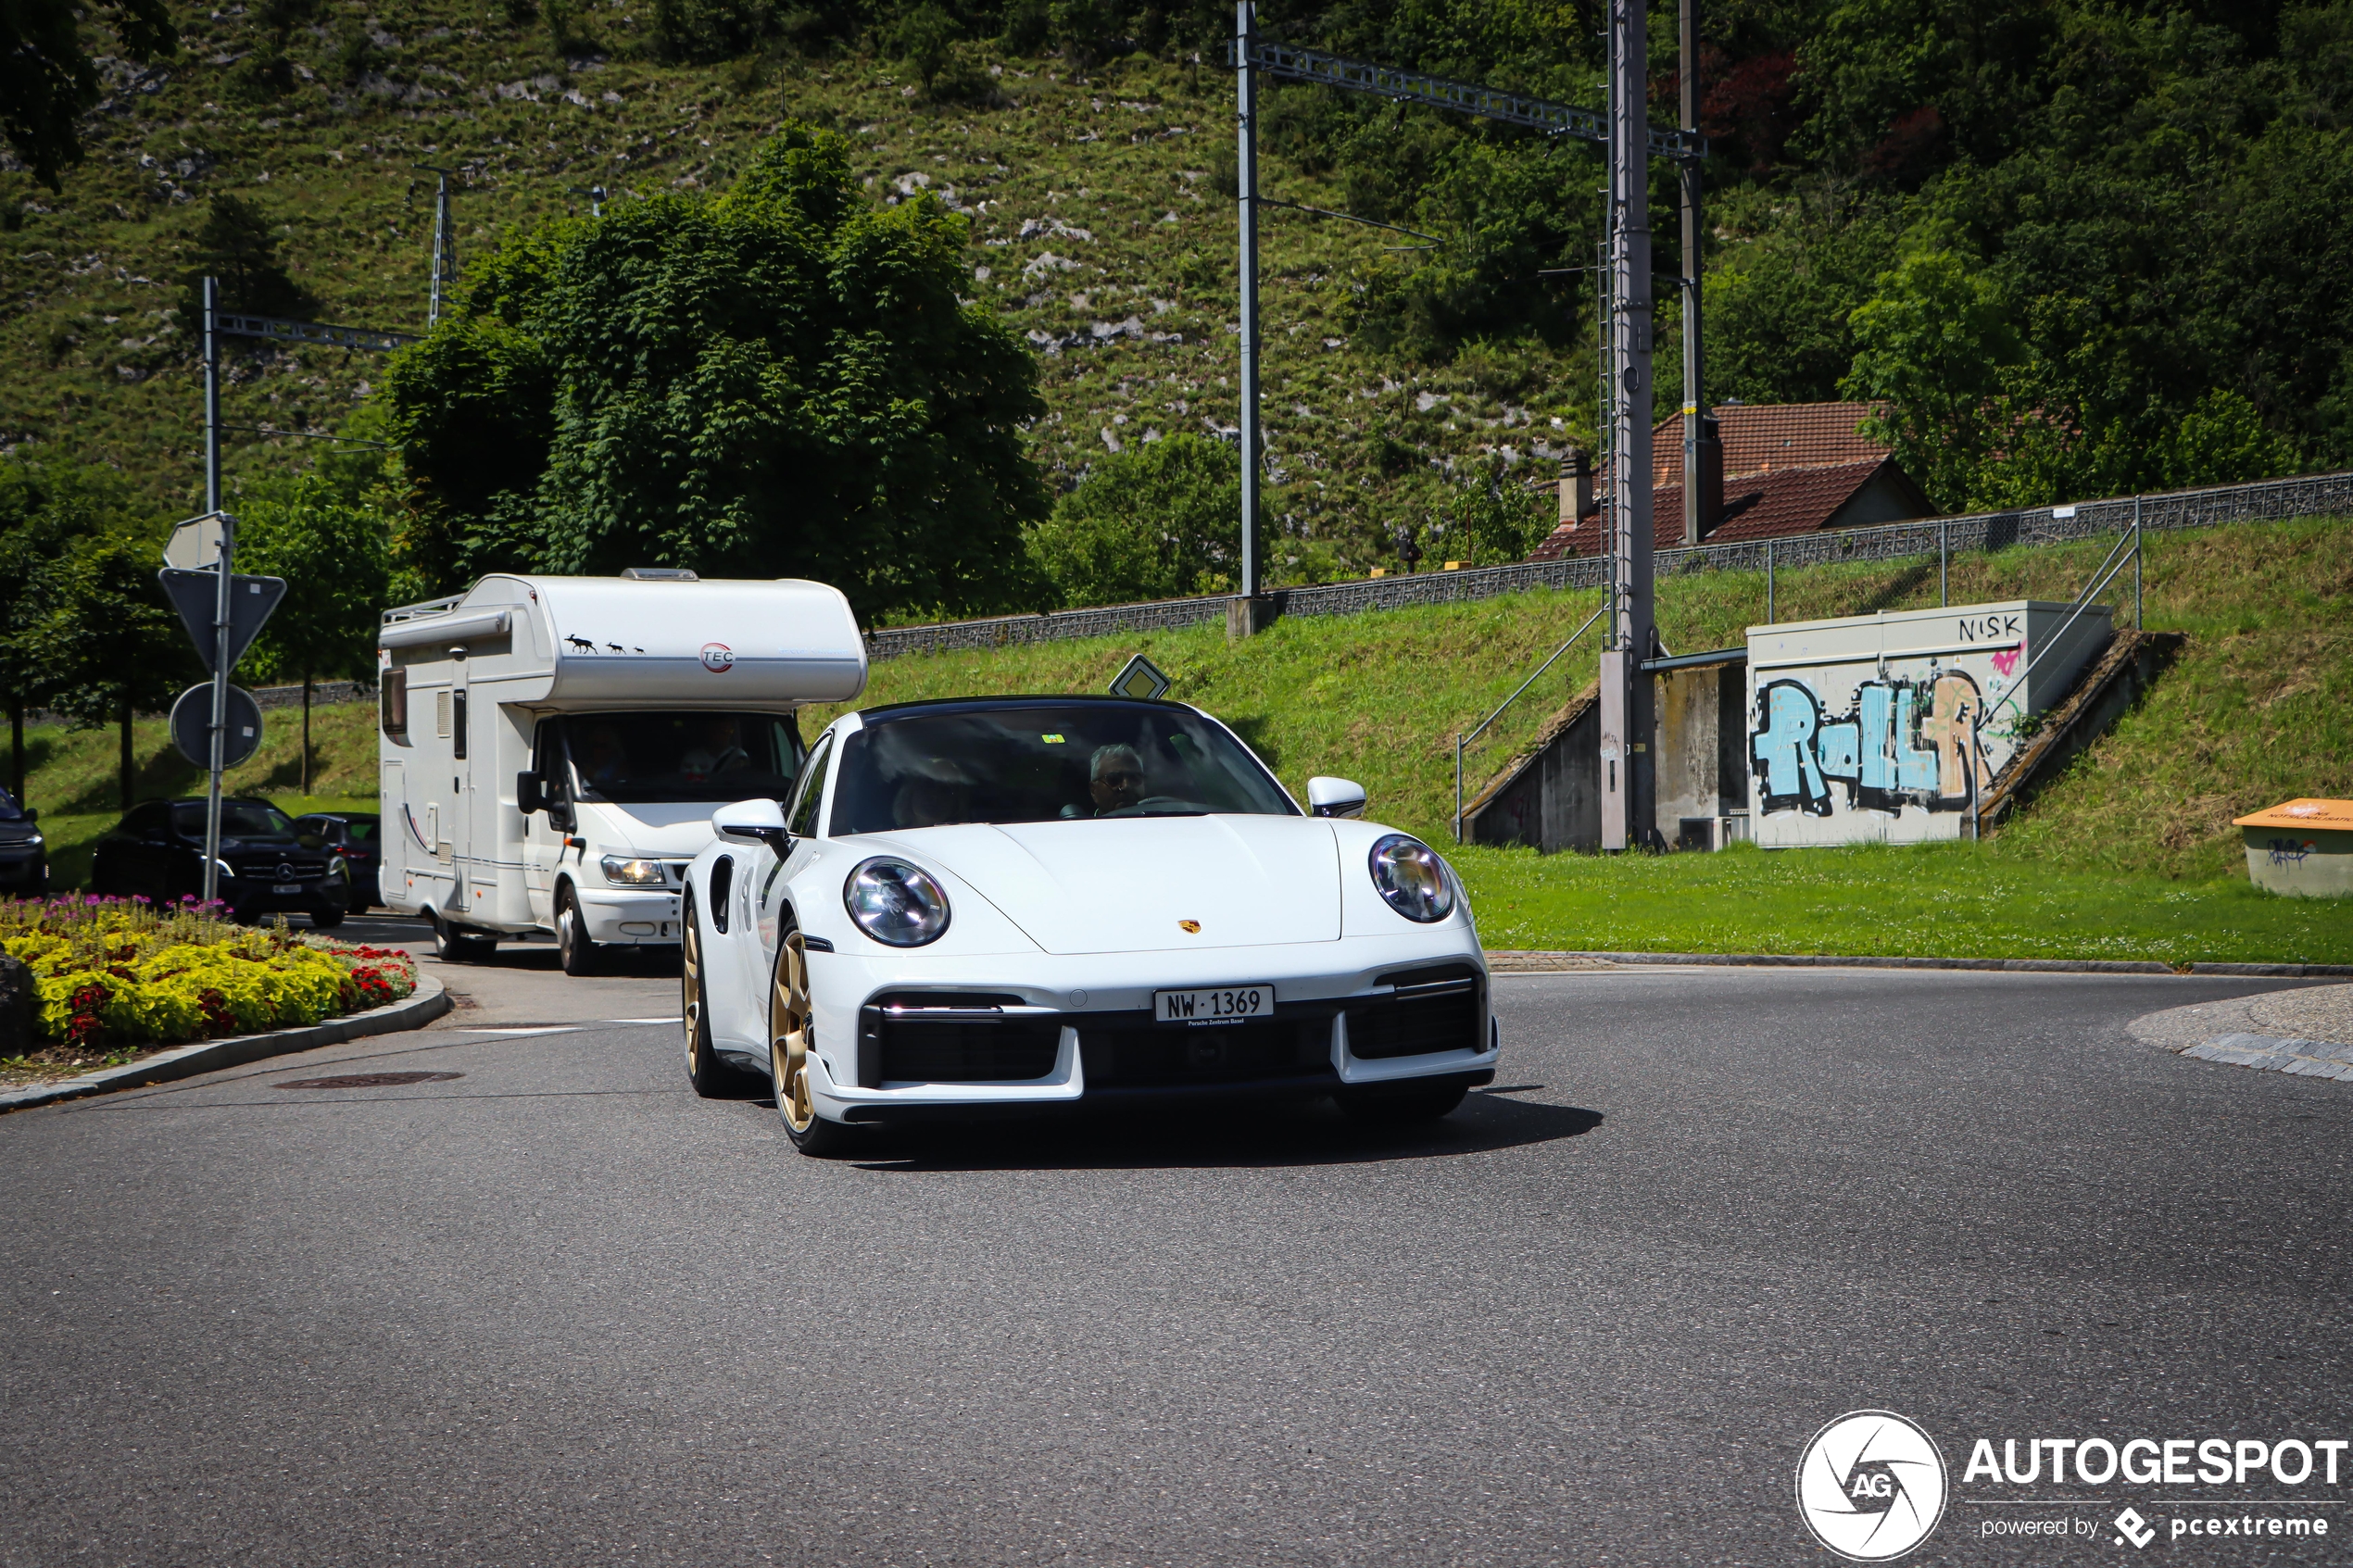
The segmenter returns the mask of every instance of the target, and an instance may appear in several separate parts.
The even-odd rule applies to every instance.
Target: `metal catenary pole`
[[[445,285],[454,283],[456,275],[454,231],[452,226],[448,181],[450,170],[434,166],[419,165],[419,169],[436,173],[437,179],[428,322],[429,332],[436,323],[444,302]]]
[[[1682,389],[1684,544],[1694,546],[1715,520],[1704,514],[1707,497],[1703,480],[1704,458],[1702,441],[1709,413],[1703,387],[1701,163],[1695,157],[1680,160],[1682,284]],[[1680,0],[1680,101],[1681,130],[1696,139],[1700,103],[1697,17],[1697,0]]]
[[[1612,311],[1609,364],[1617,383],[1612,429],[1613,459],[1608,515],[1612,553],[1620,566],[1609,650],[1604,654],[1601,686],[1602,847],[1608,851],[1644,847],[1652,841],[1650,769],[1652,681],[1640,668],[1653,652],[1655,613],[1652,421],[1654,405],[1651,232],[1649,228],[1645,6],[1641,0],[1611,0],[1610,195]]]
[[[1256,74],[1252,66],[1254,21],[1252,0],[1238,0],[1236,8],[1238,117],[1238,194],[1239,245],[1241,508],[1240,532],[1240,589],[1245,597],[1254,600],[1260,592],[1258,530],[1260,473],[1257,195],[1255,122]],[[1254,607],[1245,606],[1245,618]]]
[[[2136,494],[2134,500],[2133,529],[2134,615],[2133,624],[2136,631],[2143,629],[2142,497]]]
[[[208,905],[217,898],[227,699],[230,628],[230,591],[233,562],[233,524],[221,514],[220,434],[219,284],[209,276],[203,281],[207,509],[219,522],[213,659],[203,897]]]

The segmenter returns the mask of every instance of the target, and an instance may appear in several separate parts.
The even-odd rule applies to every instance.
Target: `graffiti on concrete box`
[[[1963,810],[1993,777],[1980,738],[1972,732],[1984,708],[1976,680],[1964,670],[1948,669],[1914,680],[1879,678],[1860,684],[1852,709],[1827,717],[1813,689],[1797,679],[1774,679],[1758,689],[1752,742],[1765,812],[1797,810],[1826,818],[1833,813],[1832,785],[1843,787],[1850,808],[1896,812],[1908,804],[1929,811]]]

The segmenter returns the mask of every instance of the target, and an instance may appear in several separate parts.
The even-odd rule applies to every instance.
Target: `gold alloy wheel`
[[[779,1113],[793,1134],[806,1134],[816,1120],[809,1081],[808,1034],[810,1012],[804,939],[797,930],[786,934],[780,947],[772,980],[769,1017],[772,1073]]]
[[[697,922],[691,910],[691,892],[684,912],[682,949],[682,991],[681,1016],[684,1027],[689,1073],[698,1072],[701,1064],[698,1060],[700,996],[699,975],[700,959]]]

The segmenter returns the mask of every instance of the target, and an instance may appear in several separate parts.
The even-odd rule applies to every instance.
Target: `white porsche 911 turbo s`
[[[1332,1096],[1353,1116],[1385,1122],[1443,1116],[1494,1074],[1500,1046],[1482,952],[1459,881],[1436,853],[1412,836],[1357,820],[1365,792],[1342,780],[1315,779],[1305,812],[1232,732],[1193,707],[1118,697],[1042,696],[919,702],[844,715],[813,746],[787,802],[758,797],[723,807],[685,882],[683,1009],[686,1068],[698,1093],[722,1095],[768,1074],[787,1135],[806,1153],[832,1152],[860,1124],[1133,1101]]]

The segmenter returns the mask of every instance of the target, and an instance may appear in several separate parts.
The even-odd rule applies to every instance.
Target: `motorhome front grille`
[[[951,993],[887,994],[861,1010],[859,1062],[861,1085],[871,1087],[888,1083],[956,1083],[1016,1082],[1044,1078],[1052,1073],[1059,1052],[1062,1020],[1057,1015],[1006,1013],[1004,1008],[1024,1006],[1019,997]]]
[[[1189,1027],[1151,1023],[1147,1014],[1137,1014],[1135,1023],[1081,1023],[1080,1043],[1086,1082],[1089,1088],[1206,1085],[1299,1076],[1330,1069],[1330,1016],[1287,1018],[1229,1025]]]
[[[1376,983],[1394,986],[1393,992],[1371,997],[1352,999],[1345,1008],[1350,1053],[1361,1060],[1378,1060],[1479,1047],[1483,1045],[1484,1011],[1478,971],[1468,964],[1439,966],[1382,976]]]

